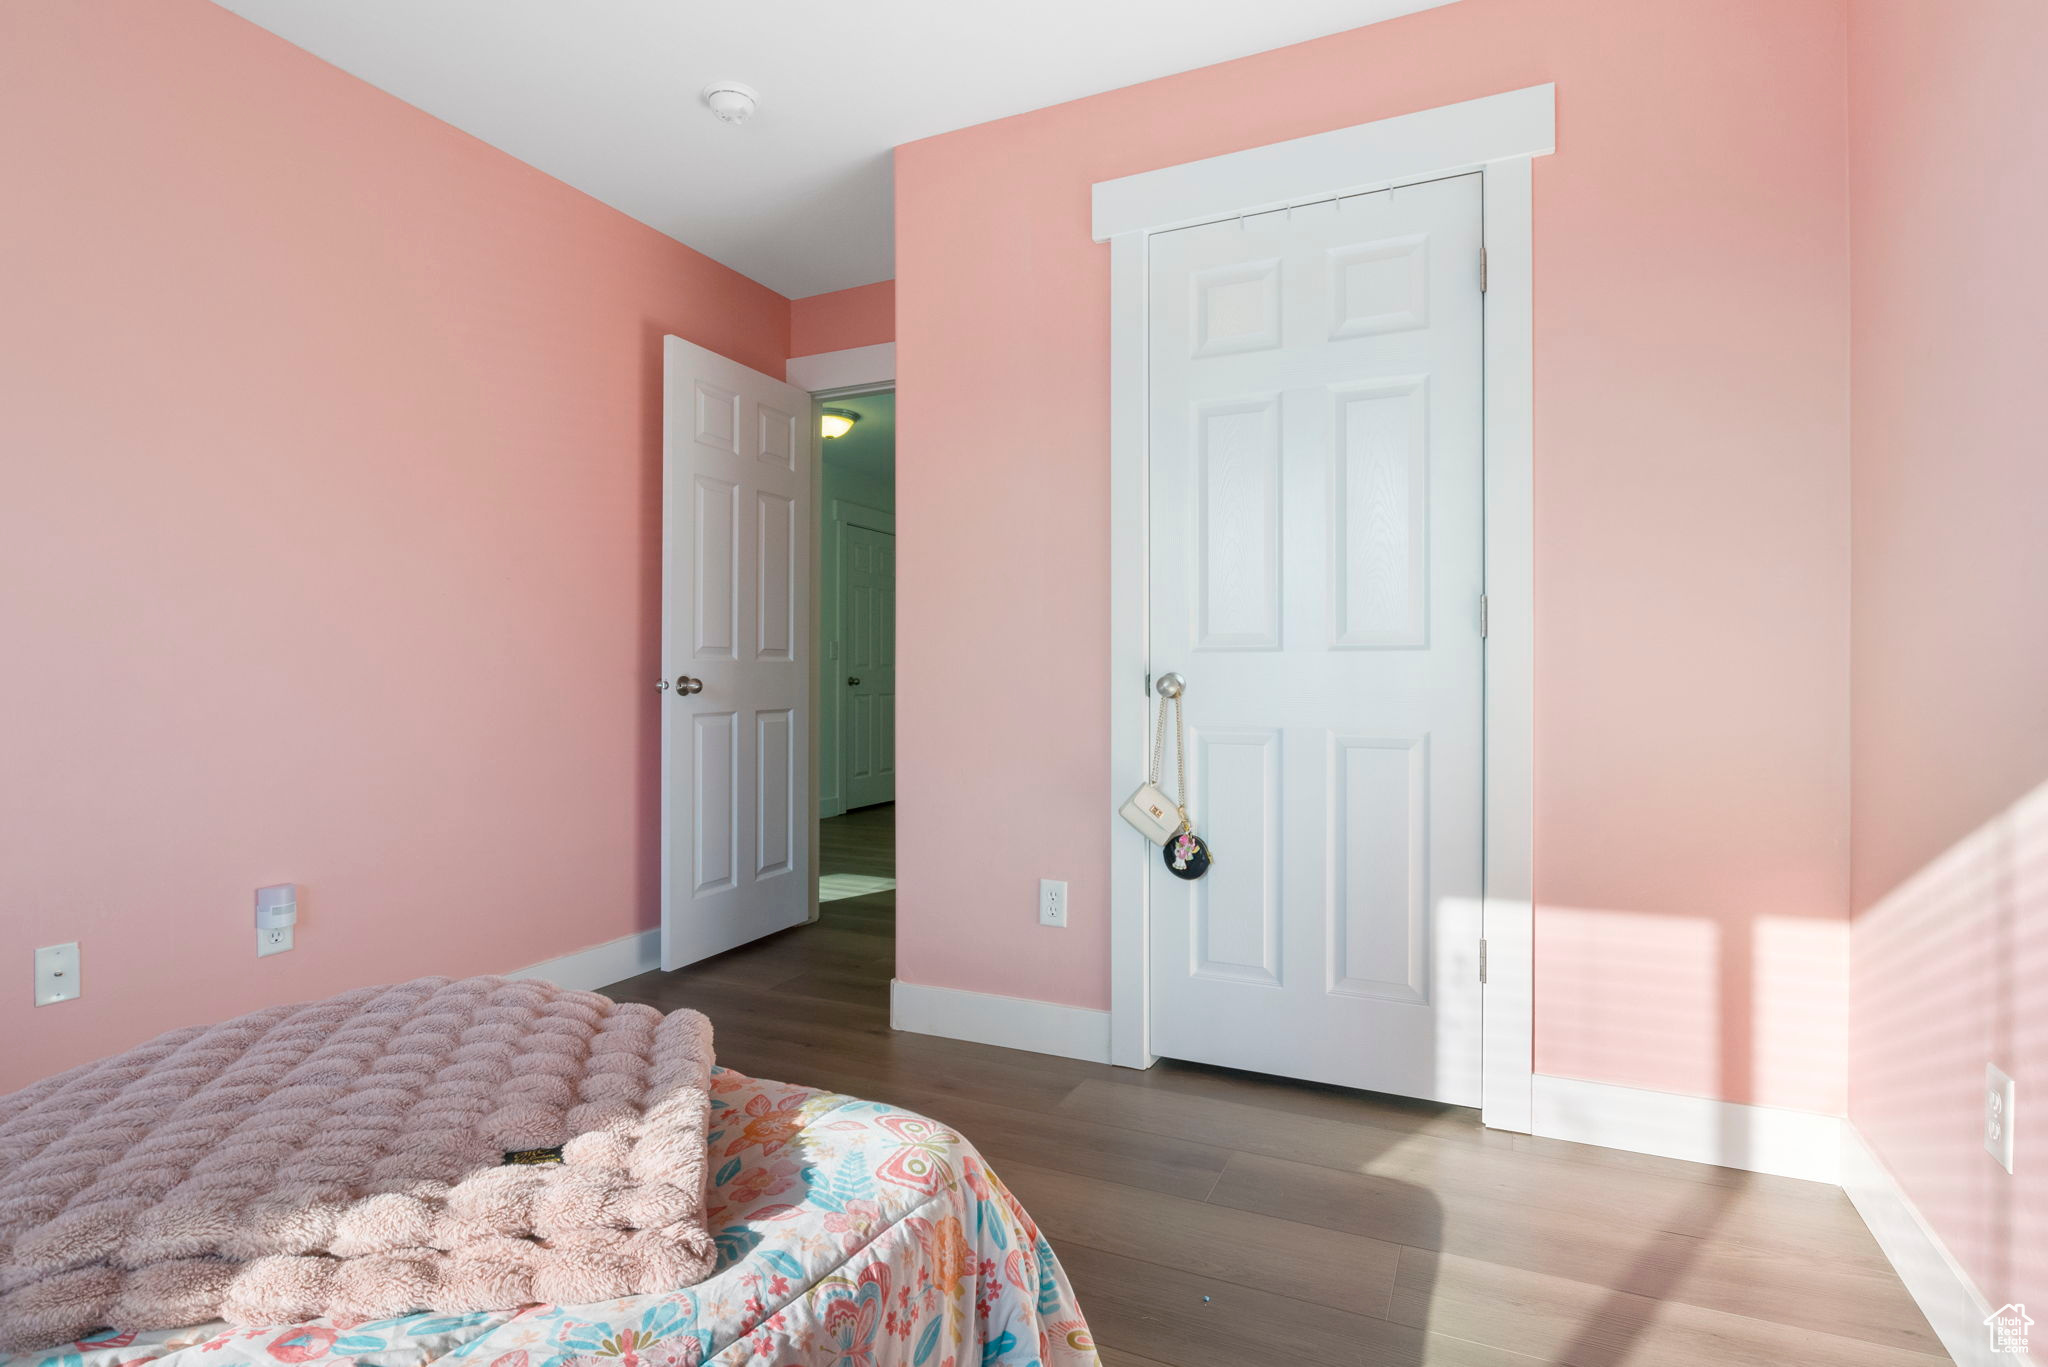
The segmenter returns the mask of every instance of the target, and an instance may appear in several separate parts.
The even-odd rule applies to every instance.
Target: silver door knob
[[[678,695],[683,696],[695,695],[702,692],[704,685],[702,680],[686,675],[679,675],[675,682],[675,688]]]
[[[1162,698],[1171,699],[1181,697],[1185,691],[1186,681],[1179,673],[1169,672],[1159,676],[1155,684],[1156,691]]]
[[[665,678],[657,679],[656,687],[658,692],[665,692],[669,687],[669,681]]]
[[[857,677],[849,676],[846,681],[848,686],[860,686],[861,680]]]

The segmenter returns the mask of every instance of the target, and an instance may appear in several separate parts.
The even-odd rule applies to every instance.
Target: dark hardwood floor
[[[675,973],[648,973],[604,989],[615,998],[701,1009],[714,1021],[719,1062],[750,1074],[813,1085],[919,1110],[957,1129],[980,1149],[1041,1225],[1066,1268],[1109,1367],[1241,1367],[1244,1363],[1303,1362],[1338,1367],[1529,1367],[1926,1367],[1948,1359],[1842,1193],[1834,1187],[1485,1130],[1473,1111],[1170,1062],[1140,1072],[890,1030],[887,989],[893,969],[893,807],[877,807],[823,822],[821,919]]]

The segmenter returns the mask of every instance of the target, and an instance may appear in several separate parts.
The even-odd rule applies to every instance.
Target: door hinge
[[[1482,638],[1488,637],[1490,628],[1490,616],[1489,599],[1487,595],[1482,594],[1479,605],[1479,624]]]
[[[1480,250],[1479,273],[1479,285],[1482,293],[1486,292],[1488,287],[1488,259],[1487,250],[1483,245]]]
[[[1488,980],[1488,948],[1487,941],[1482,937],[1479,947],[1479,980],[1483,986]]]

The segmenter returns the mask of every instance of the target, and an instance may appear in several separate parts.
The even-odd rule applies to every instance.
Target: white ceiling
[[[228,9],[792,298],[888,279],[894,274],[890,148],[907,141],[1433,7],[1451,0],[1035,0],[1030,5],[976,0],[273,0],[217,0]],[[712,80],[741,80],[761,93],[759,112],[737,129],[717,122],[698,98]]]

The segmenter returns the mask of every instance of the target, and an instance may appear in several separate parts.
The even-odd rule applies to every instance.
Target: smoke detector
[[[724,122],[735,126],[744,123],[755,111],[758,101],[756,92],[745,84],[733,81],[718,81],[707,87],[702,94],[702,98],[714,115]]]

